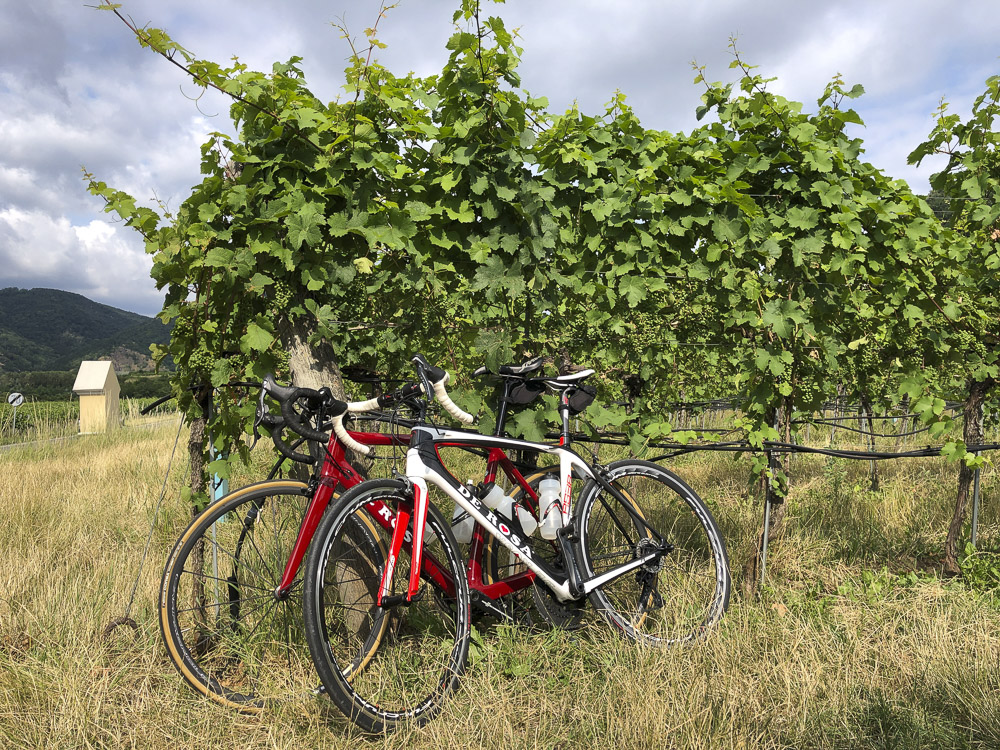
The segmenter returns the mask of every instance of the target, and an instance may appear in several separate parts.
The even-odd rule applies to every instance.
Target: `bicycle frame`
[[[410,601],[418,594],[421,572],[426,573],[423,563],[423,535],[428,503],[428,482],[439,488],[474,519],[483,529],[520,558],[533,574],[542,579],[560,601],[576,600],[604,584],[655,559],[662,551],[657,549],[600,575],[582,581],[575,569],[575,558],[566,532],[573,528],[569,523],[556,535],[566,561],[569,575],[564,578],[542,560],[535,559],[530,546],[513,531],[511,520],[487,507],[446,470],[441,461],[437,449],[450,446],[463,447],[475,446],[495,450],[528,450],[553,455],[559,458],[561,495],[560,504],[564,517],[569,518],[574,470],[583,478],[593,480],[614,496],[638,523],[654,533],[621,492],[597,473],[571,449],[562,445],[549,445],[458,430],[444,430],[427,426],[416,426],[412,430],[406,465],[406,477],[413,487],[413,508],[403,508],[397,517],[391,545],[378,596],[380,607],[391,589],[397,561],[404,543],[410,543],[409,523],[401,523],[404,514],[407,522],[413,514],[412,546],[415,551],[412,557],[406,601]]]
[[[324,512],[329,505],[338,486],[348,489],[362,482],[362,478],[347,461],[345,449],[335,435],[331,435],[314,493],[308,505],[276,592],[276,596],[285,596],[289,592]],[[477,525],[469,552],[468,582],[471,588],[481,593],[485,598],[493,600],[526,588],[533,583],[534,573],[526,571],[489,584],[484,580],[481,558],[487,537],[481,527]],[[502,470],[513,483],[517,484],[533,503],[537,502],[537,494],[506,454],[498,448],[492,448],[488,455],[485,482],[495,482],[498,470]],[[397,520],[398,510],[391,509],[379,500],[366,505],[369,515],[385,529],[394,529],[398,524],[405,532],[410,516],[408,511],[402,523]],[[371,446],[406,445],[411,441],[411,433],[393,435],[382,433],[348,431],[349,435],[360,443]],[[453,591],[453,583],[448,575],[430,555],[422,564],[422,571],[448,592]],[[396,551],[397,556],[403,544],[409,545],[411,539],[405,535]]]
[[[407,601],[417,595],[421,574],[435,582],[446,594],[454,594],[454,582],[431,555],[424,556],[423,537],[427,513],[428,495],[427,480],[442,490],[477,523],[468,556],[467,581],[471,589],[490,601],[529,587],[538,575],[561,601],[575,601],[601,585],[654,559],[660,553],[659,549],[594,578],[582,582],[577,571],[571,543],[564,532],[573,529],[570,523],[556,536],[570,575],[564,578],[545,562],[533,558],[531,547],[512,530],[512,521],[488,508],[442,465],[438,450],[444,447],[488,449],[485,483],[494,482],[499,469],[535,504],[539,497],[507,455],[506,450],[524,450],[558,457],[561,490],[560,509],[565,520],[570,518],[573,473],[595,481],[617,498],[637,523],[659,537],[617,489],[592,470],[589,464],[568,447],[568,408],[564,392],[560,409],[564,431],[558,445],[540,444],[501,436],[507,412],[506,402],[501,401],[496,432],[493,436],[462,430],[447,430],[426,426],[415,426],[408,435],[349,431],[349,436],[366,446],[407,445],[406,476],[413,486],[414,504],[402,503],[393,510],[379,500],[365,505],[370,516],[393,535],[377,601],[380,606],[391,587],[399,552],[416,544],[416,553],[412,555]],[[318,479],[275,594],[279,599],[288,596],[311,540],[338,486],[350,488],[364,481],[348,462],[343,444],[331,433]],[[528,570],[488,584],[484,579],[481,559],[489,534],[524,562]]]
[[[279,597],[287,596],[324,512],[328,506],[338,485],[349,488],[361,483],[363,479],[347,461],[345,449],[335,435],[331,434],[313,496],[310,500],[275,594]],[[380,433],[350,431],[349,435],[360,443],[371,446],[406,445],[410,440],[410,434],[395,435]]]

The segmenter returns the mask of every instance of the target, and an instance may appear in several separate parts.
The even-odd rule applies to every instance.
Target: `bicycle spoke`
[[[277,601],[273,601],[254,627],[247,635],[248,638],[253,636],[258,630],[263,623],[267,616],[271,614],[276,607],[282,603]]]
[[[225,607],[229,607],[234,603],[251,603],[259,601],[265,602],[273,600],[273,595],[269,594],[265,594],[254,597],[243,597],[239,599],[230,601],[221,601],[213,603],[206,603],[201,605],[184,608],[179,608],[176,610],[178,614],[182,614],[199,611],[209,608],[219,609]]]
[[[196,572],[192,570],[185,569],[181,572],[199,579],[216,581],[224,583],[229,583],[231,579],[208,575],[210,574]],[[264,587],[250,585],[242,582],[241,586],[249,587],[268,594],[273,593],[271,590]]]

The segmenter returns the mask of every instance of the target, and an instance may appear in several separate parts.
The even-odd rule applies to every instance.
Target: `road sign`
[[[17,392],[10,392],[7,398],[7,402],[14,408],[13,417],[12,430],[16,431],[16,420],[17,408],[21,406],[24,402],[24,398],[22,394]]]

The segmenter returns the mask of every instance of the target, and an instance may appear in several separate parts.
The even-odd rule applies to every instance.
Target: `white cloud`
[[[74,227],[67,218],[53,218],[45,212],[14,209],[0,210],[0,286],[49,287],[76,292],[96,301],[149,315],[155,314],[162,307],[162,296],[155,289],[150,276],[151,260],[143,251],[133,231],[98,220]]]

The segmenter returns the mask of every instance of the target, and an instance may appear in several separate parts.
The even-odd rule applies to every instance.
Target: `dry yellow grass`
[[[701,646],[665,651],[637,649],[600,627],[569,634],[500,627],[486,631],[460,691],[431,725],[384,738],[364,739],[322,699],[247,718],[200,699],[181,681],[163,652],[156,623],[157,585],[166,553],[188,518],[176,494],[184,475],[183,437],[132,611],[141,631],[118,630],[106,641],[100,633],[124,611],[149,528],[177,425],[169,423],[0,454],[0,748],[143,748],[459,747],[922,748],[1000,747],[1000,608],[995,599],[934,575],[954,488],[954,469],[935,459],[883,464],[883,492],[866,492],[867,465],[811,459],[797,460],[784,537],[771,547],[769,583],[759,599],[736,596],[718,632]],[[761,523],[759,503],[746,496],[746,459],[704,455],[675,460],[671,466],[709,501],[726,535],[736,575]],[[984,476],[984,537],[998,539],[993,472]],[[234,484],[263,476],[263,464],[246,469]]]

